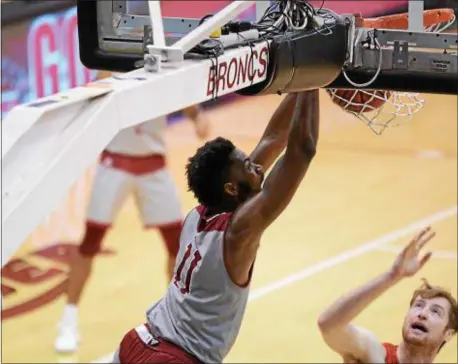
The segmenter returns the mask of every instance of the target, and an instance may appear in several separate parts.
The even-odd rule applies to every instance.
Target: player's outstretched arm
[[[234,214],[225,236],[225,258],[228,271],[235,283],[242,285],[248,281],[250,270],[256,255],[259,239],[265,230],[281,213],[287,207],[298,188],[315,155],[318,136],[319,122],[319,90],[298,93],[285,153],[276,163],[271,172],[266,179],[262,191],[242,205]]]
[[[297,97],[297,93],[286,95],[270,119],[268,124],[259,142],[253,151],[250,156],[250,160],[254,163],[262,166],[265,172],[267,171],[286,147],[290,126],[295,108]]]
[[[432,254],[428,253],[419,259],[419,252],[424,245],[436,235],[428,227],[415,236],[398,256],[390,269],[361,287],[350,292],[341,297],[323,312],[319,317],[318,324],[323,337],[328,346],[343,357],[350,357],[362,362],[383,363],[385,359],[385,349],[379,340],[369,331],[351,324],[351,321],[365,309],[377,298],[403,278],[415,275],[429,259]]]
[[[204,113],[199,105],[193,105],[182,110],[182,113],[194,123],[195,128],[197,136],[201,139],[204,139],[208,137],[210,130],[210,125],[209,121],[207,117]]]
[[[194,121],[196,120],[198,116],[201,111],[201,109],[199,105],[193,105],[186,108],[182,109],[182,113],[188,118]]]

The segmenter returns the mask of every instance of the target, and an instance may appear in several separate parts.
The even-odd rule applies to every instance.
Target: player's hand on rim
[[[428,227],[419,232],[405,247],[397,257],[392,267],[392,274],[397,278],[411,277],[417,273],[426,263],[431,258],[432,254],[430,251],[425,254],[421,255],[421,252],[424,247],[436,234],[433,230],[432,232],[430,225]]]

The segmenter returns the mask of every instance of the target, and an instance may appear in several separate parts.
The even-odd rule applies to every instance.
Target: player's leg
[[[181,205],[179,199],[177,190],[169,169],[165,167],[157,171],[139,176],[135,178],[135,196],[145,228],[157,228],[162,236],[168,252],[167,269],[168,278],[171,279],[175,263],[175,259],[179,248],[179,240],[181,231],[182,217]]]
[[[71,352],[77,349],[79,339],[77,327],[77,306],[79,302],[84,288],[92,270],[93,259],[101,249],[102,242],[118,211],[132,187],[132,176],[123,171],[102,164],[98,165],[94,179],[90,203],[88,209],[85,234],[76,253],[72,258],[66,290],[67,301],[62,318],[59,325],[59,334],[55,344],[55,349],[60,352]]]

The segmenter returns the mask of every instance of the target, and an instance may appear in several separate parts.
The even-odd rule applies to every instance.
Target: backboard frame
[[[85,25],[78,27],[79,37],[80,57],[83,64],[92,69],[103,69],[118,72],[127,72],[136,68],[135,64],[143,59],[144,48],[143,39],[143,33],[136,35],[128,35],[128,29],[141,29],[145,26],[151,26],[150,17],[125,13],[127,0],[99,1],[78,0],[78,22]],[[199,19],[185,18],[163,18],[164,32],[171,33],[186,34],[199,26]],[[170,36],[166,38],[166,45],[171,45],[182,37]],[[116,8],[122,12],[115,12]],[[93,36],[97,33],[97,38]]]
[[[136,69],[136,64],[143,60],[143,56],[146,51],[143,39],[144,27],[151,27],[151,17],[147,15],[132,14],[128,12],[127,0],[98,1],[90,0],[77,0],[77,5],[80,58],[83,64],[90,69],[102,69],[117,72],[127,72]],[[166,45],[170,46],[198,27],[200,23],[200,19],[184,17],[162,17]],[[256,19],[260,19],[270,4],[270,1],[254,1]]]
[[[77,8],[79,45],[80,59],[85,66],[91,69],[101,69],[118,72],[126,72],[135,69],[135,63],[143,57],[139,54],[135,54],[131,53],[121,54],[108,51],[101,49],[99,43],[100,39],[99,35],[98,4],[100,3],[112,7],[111,1],[103,1],[77,0]],[[97,33],[97,37],[93,36]]]

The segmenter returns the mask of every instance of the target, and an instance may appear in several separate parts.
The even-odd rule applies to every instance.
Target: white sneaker
[[[54,347],[57,352],[62,353],[71,353],[77,350],[80,339],[79,336],[78,328],[73,325],[71,326],[60,324],[58,328],[58,336],[54,343]]]

